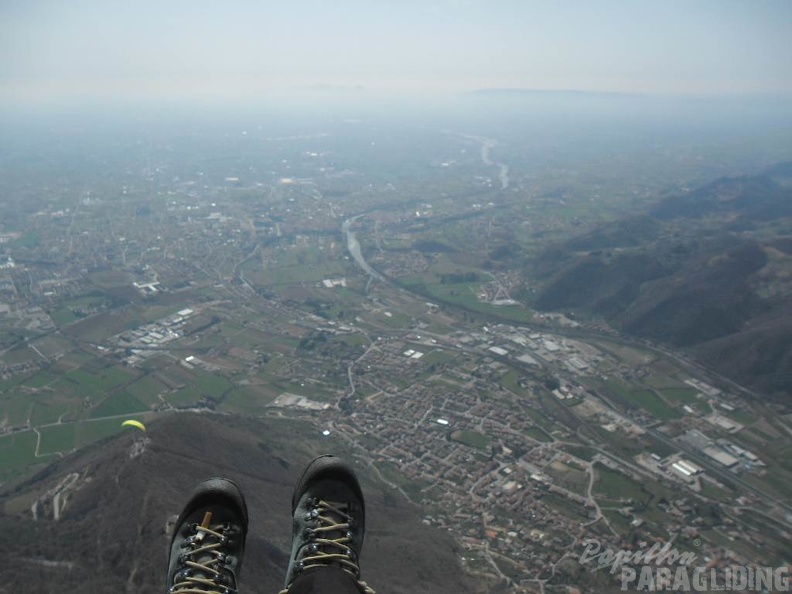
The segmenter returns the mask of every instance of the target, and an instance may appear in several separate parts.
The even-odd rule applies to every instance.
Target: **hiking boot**
[[[211,478],[200,484],[180,515],[174,527],[169,556],[167,583],[169,593],[198,593],[235,594],[237,590],[237,578],[241,568],[247,531],[248,517],[245,499],[236,484],[225,478]]]
[[[373,594],[372,590],[359,580],[360,572],[358,559],[362,549],[365,527],[365,512],[363,495],[358,481],[352,468],[339,458],[331,455],[324,455],[315,459],[308,465],[296,487],[292,500],[293,522],[293,536],[291,556],[285,583],[287,591],[296,579],[329,567],[334,572],[343,571],[351,577],[361,591]],[[319,580],[319,573],[315,573],[314,577]]]

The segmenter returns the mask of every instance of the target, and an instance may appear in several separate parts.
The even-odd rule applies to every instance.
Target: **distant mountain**
[[[755,176],[746,176],[731,178],[721,178],[688,194],[668,198],[659,203],[650,211],[651,215],[659,219],[686,218],[699,218],[718,215],[745,220],[756,220],[765,221],[781,217],[792,216],[792,189],[781,185],[766,174]]]
[[[534,301],[537,308],[544,310],[575,310],[586,316],[598,316],[625,333],[658,340],[674,346],[690,348],[693,354],[718,371],[754,389],[787,400],[792,386],[792,249],[792,189],[778,182],[792,170],[790,162],[776,165],[760,175],[721,178],[688,193],[665,198],[650,208],[647,216],[627,218],[607,223],[548,249],[531,264],[529,272],[541,283]]]
[[[563,89],[539,89],[517,88],[492,88],[488,89],[476,89],[465,93],[470,96],[513,96],[558,96],[581,97],[636,97],[641,95],[637,94],[618,92],[578,90],[571,89],[567,90]]]
[[[18,592],[55,593],[164,592],[168,520],[178,513],[197,482],[212,475],[228,476],[238,482],[246,495],[250,513],[250,533],[241,579],[242,592],[279,592],[288,561],[291,532],[290,501],[293,487],[305,464],[321,449],[344,449],[331,438],[310,437],[309,424],[285,426],[283,422],[184,413],[165,417],[151,423],[144,445],[142,432],[126,433],[90,446],[54,463],[21,484],[4,486],[0,493],[0,549],[4,553],[2,590]],[[365,579],[379,591],[408,593],[419,589],[450,594],[473,592],[473,586],[462,574],[450,536],[422,524],[415,508],[397,494],[369,478],[369,468],[358,466],[367,502],[367,532],[361,565]],[[59,520],[53,519],[55,506],[59,508]]]
[[[588,251],[612,248],[635,247],[657,238],[661,231],[661,223],[648,216],[638,216],[624,219],[602,225],[594,231],[569,240],[564,244],[568,249],[576,251]]]
[[[787,180],[792,179],[792,161],[784,161],[786,162],[781,162],[767,169],[765,173],[768,176],[775,179]]]

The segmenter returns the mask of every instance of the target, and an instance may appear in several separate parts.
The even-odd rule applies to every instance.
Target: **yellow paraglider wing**
[[[146,431],[144,424],[136,420],[127,420],[122,423],[122,426],[128,426],[135,427],[143,431]]]

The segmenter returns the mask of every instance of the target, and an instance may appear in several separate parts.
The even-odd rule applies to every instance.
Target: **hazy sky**
[[[657,0],[653,1],[587,0],[220,0],[0,0],[0,102],[11,103],[43,99],[119,96],[138,98],[238,98],[325,86],[362,87],[364,93],[458,92],[483,88],[517,88],[679,93],[792,92],[792,0]]]

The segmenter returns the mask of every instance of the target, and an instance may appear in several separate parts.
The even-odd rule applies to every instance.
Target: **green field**
[[[56,326],[61,327],[68,325],[80,319],[72,310],[66,307],[64,307],[50,312],[50,316]]]
[[[482,283],[462,283],[460,284],[425,284],[424,286],[434,300],[458,306],[468,310],[518,322],[529,323],[534,320],[534,312],[520,305],[496,306],[483,301],[478,298]]]
[[[746,426],[750,426],[757,421],[757,417],[749,412],[742,410],[737,410],[729,412],[723,411],[719,411],[721,413]]]
[[[26,345],[7,351],[2,357],[3,363],[10,365],[26,363],[32,363],[41,360],[41,356],[34,350],[28,346]]]
[[[524,375],[518,371],[510,368],[509,371],[500,378],[499,383],[505,388],[517,394],[523,394],[527,391],[520,387],[518,383],[522,377]]]
[[[461,265],[449,260],[448,256],[442,255],[437,258],[428,271],[418,274],[405,275],[397,280],[401,284],[425,294],[434,303],[444,303],[461,307],[467,310],[519,322],[532,322],[534,317],[533,311],[520,305],[506,306],[496,306],[478,299],[483,285],[490,282],[491,278],[477,268]]]
[[[30,341],[31,346],[35,346],[45,357],[60,357],[69,352],[74,348],[73,342],[54,334],[37,338]]]
[[[467,430],[458,430],[451,433],[451,438],[463,444],[476,449],[482,450],[486,449],[492,439],[487,436],[478,432]]]
[[[47,370],[42,370],[27,378],[21,385],[32,388],[39,389],[57,382],[60,376]]]
[[[33,431],[22,432],[0,436],[0,460],[2,460],[2,464],[0,464],[0,482],[11,478],[24,469],[36,460],[34,455],[37,437]]]
[[[23,425],[29,418],[32,410],[36,404],[27,394],[15,395],[5,394],[0,397],[0,410],[7,424],[12,427],[17,427]]]
[[[544,430],[539,427],[533,426],[524,431],[525,434],[534,439],[541,442],[548,443],[553,441],[553,438],[547,434]]]
[[[699,391],[692,388],[664,388],[660,390],[665,397],[674,401],[685,404],[694,405],[698,403],[697,395]]]
[[[590,447],[581,445],[580,446],[566,445],[562,448],[571,454],[576,457],[586,461],[591,461],[596,454],[598,454],[596,450]]]
[[[563,514],[576,519],[584,519],[588,518],[588,510],[582,505],[574,502],[559,494],[553,493],[548,493],[542,498],[542,503],[558,510]]]
[[[655,370],[642,380],[644,384],[649,387],[665,391],[666,390],[679,390],[692,391],[694,396],[697,391],[675,377],[658,370]]]
[[[589,481],[588,473],[579,470],[563,464],[559,462],[555,462],[545,468],[544,471],[548,476],[552,477],[555,484],[579,495],[585,495]]]
[[[11,240],[6,244],[6,248],[29,248],[37,246],[40,241],[40,235],[35,231],[26,231],[21,237]]]
[[[40,429],[41,437],[39,449],[39,456],[71,451],[82,447],[105,437],[130,430],[121,426],[121,421],[117,419],[102,419],[94,421],[84,421],[76,423],[67,423],[46,427]]]
[[[632,390],[630,400],[651,414],[656,418],[660,420],[669,420],[681,417],[681,413],[677,410],[669,405],[661,398],[654,393],[648,390]]]
[[[642,409],[656,418],[660,420],[668,420],[680,418],[682,414],[677,410],[669,405],[652,391],[644,389],[636,389],[625,383],[619,380],[613,379],[608,379],[602,384],[596,381],[605,394],[619,402],[628,409],[636,407]]]
[[[44,397],[38,396],[33,402],[30,419],[33,426],[59,422],[60,418],[70,412],[75,410],[78,406],[76,402],[71,403],[60,401],[50,397]]]
[[[450,363],[456,359],[457,355],[454,353],[442,350],[443,349],[435,348],[434,349],[426,353],[421,360],[422,363],[426,365],[435,365],[437,366]]]
[[[613,500],[622,501],[632,500],[635,501],[647,501],[651,498],[651,494],[645,491],[641,485],[623,473],[613,470],[602,465],[597,462],[594,467],[596,472],[596,480],[594,486],[594,492],[597,498],[601,497]]]
[[[111,390],[135,378],[135,374],[121,367],[110,367],[97,372],[92,372],[82,368],[67,373],[64,377],[65,381],[72,384],[73,391],[81,397],[89,397],[92,399],[98,399],[102,397]]]
[[[232,385],[230,381],[223,376],[205,372],[199,372],[191,383],[197,391],[206,396],[214,398],[218,398],[231,389]]]
[[[77,425],[73,423],[69,423],[40,429],[41,436],[39,448],[39,455],[51,454],[70,451],[76,447],[76,433]]]
[[[18,374],[8,379],[0,380],[0,394],[5,394],[12,390],[23,383],[34,374]]]
[[[707,481],[702,481],[701,495],[717,500],[724,503],[729,503],[734,500],[735,494],[733,491],[721,488],[714,485]]]
[[[271,391],[256,387],[236,387],[226,394],[222,404],[222,410],[246,414],[253,414],[260,415],[265,413],[267,405],[273,401],[277,396],[276,391]]]
[[[634,347],[619,343],[607,341],[598,341],[596,344],[605,350],[611,352],[619,359],[629,365],[637,366],[645,364],[654,358],[654,354],[646,350],[640,350]]]
[[[165,392],[167,390],[166,386],[152,375],[148,375],[142,377],[136,381],[126,386],[126,392],[133,396],[140,402],[147,405],[151,405],[159,402],[158,394]]]
[[[242,267],[246,278],[251,284],[258,286],[276,286],[303,283],[318,283],[326,278],[343,276],[345,271],[343,262],[339,261],[324,262],[318,266],[314,263],[262,268],[261,262],[250,260]]]
[[[178,408],[183,407],[187,407],[198,404],[202,401],[203,397],[201,393],[192,387],[185,387],[175,392],[167,394],[164,398],[170,405]]]
[[[133,395],[126,391],[110,395],[91,410],[91,418],[100,418],[113,416],[126,415],[147,411],[148,407],[142,403]]]
[[[619,511],[607,509],[608,510],[603,510],[603,514],[609,521],[611,525],[619,534],[626,535],[629,533],[632,528],[630,525],[630,520],[624,517]]]
[[[102,271],[93,272],[89,274],[89,279],[96,285],[103,288],[110,288],[123,286],[131,284],[132,280],[129,274],[121,271],[113,270],[104,270]]]
[[[531,419],[536,425],[548,431],[552,430],[555,421],[542,410],[529,405],[521,408]]]

